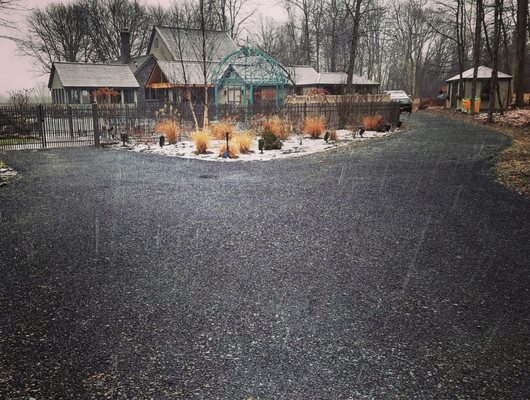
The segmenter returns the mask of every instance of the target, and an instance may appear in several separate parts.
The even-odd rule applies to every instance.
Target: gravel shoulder
[[[3,153],[1,159],[20,173],[18,179],[0,189],[0,273],[0,398],[13,399],[340,399],[528,399],[530,362],[530,270],[530,201],[495,182],[493,158],[510,144],[509,138],[491,130],[425,114],[413,114],[406,132],[314,155],[262,163],[218,163],[92,148]]]

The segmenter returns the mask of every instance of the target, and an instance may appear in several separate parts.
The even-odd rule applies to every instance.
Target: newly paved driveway
[[[21,180],[0,189],[1,222],[0,257],[0,399],[249,399],[530,399],[530,270],[530,201],[496,184],[491,173],[492,156],[510,143],[506,137],[488,130],[418,114],[412,116],[410,131],[368,144],[301,159],[260,163],[212,163],[105,150],[85,149],[9,153],[0,157],[21,172]]]

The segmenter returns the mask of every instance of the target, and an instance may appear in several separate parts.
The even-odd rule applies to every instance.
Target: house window
[[[79,104],[80,102],[79,90],[77,89],[70,89],[68,92],[68,103],[71,104]]]
[[[231,103],[240,103],[241,99],[241,91],[238,89],[228,89],[228,102]]]
[[[90,104],[91,102],[91,96],[90,92],[86,89],[82,89],[81,92],[80,100],[81,104]]]
[[[135,102],[134,97],[134,89],[124,89],[123,93],[124,95],[124,103],[127,104],[132,104]]]

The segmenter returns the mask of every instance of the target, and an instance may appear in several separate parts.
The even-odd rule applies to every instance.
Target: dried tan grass
[[[255,137],[252,131],[244,131],[233,136],[233,141],[238,148],[240,153],[244,154],[249,153],[251,152],[251,148],[254,143]]]
[[[228,146],[228,157],[231,158],[237,158],[237,157],[239,153],[239,148],[238,144],[233,141],[229,141]],[[219,157],[223,157],[227,147],[226,141],[224,142],[223,142],[219,149]]]
[[[330,133],[330,139],[331,141],[335,141],[335,142],[339,141],[339,140],[336,129],[332,129]]]
[[[380,125],[384,123],[384,119],[381,115],[377,114],[373,114],[375,115],[366,115],[363,119],[363,125],[365,129],[365,130],[369,130],[372,131],[377,129]]]
[[[304,122],[304,127],[303,129],[304,133],[309,134],[311,138],[316,139],[320,137],[324,132],[326,128],[326,121],[324,117],[321,116],[317,117],[307,117]]]
[[[282,120],[279,116],[274,116],[268,119],[263,122],[262,127],[264,131],[268,130],[274,134],[278,138],[281,140],[285,140],[290,136],[291,132],[290,128],[291,124],[287,121]]]
[[[228,133],[230,138],[232,136],[235,130],[234,126],[231,122],[225,121],[223,121],[216,124],[209,125],[213,136],[218,140],[222,140],[226,139],[226,133]]]
[[[196,154],[204,154],[206,153],[212,139],[210,131],[207,129],[202,130],[193,132],[189,137],[194,141],[196,149]]]
[[[179,125],[177,121],[173,120],[165,120],[156,124],[155,129],[156,132],[163,133],[167,139],[169,144],[174,144],[181,139],[181,130]]]

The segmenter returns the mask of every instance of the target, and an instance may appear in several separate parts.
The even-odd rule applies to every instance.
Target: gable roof
[[[488,67],[484,66],[479,66],[477,75],[477,79],[491,79],[492,75],[492,69]],[[475,69],[471,68],[467,70],[462,74],[463,79],[473,79],[473,73]],[[499,71],[498,76],[499,79],[509,79],[513,77],[500,71]],[[446,80],[446,82],[456,81],[460,80],[460,74],[458,74],[453,77]]]
[[[174,60],[195,61],[202,60],[202,33],[200,29],[194,29],[174,27],[154,26],[148,46],[148,51],[150,54],[155,34],[156,32],[166,45]],[[234,40],[225,31],[206,30],[206,57],[207,61],[219,61],[225,56],[239,49]]]
[[[175,85],[184,85],[185,83],[188,85],[204,85],[204,81],[202,71],[202,62],[196,61],[188,61],[184,62],[178,61],[158,61],[157,64],[164,75],[169,82]],[[210,62],[206,64],[208,83],[211,81],[210,76],[212,71],[217,64],[217,63]],[[184,79],[184,71],[186,74],[186,79]]]
[[[298,86],[327,85],[345,85],[347,81],[347,74],[343,72],[317,72],[312,66],[290,66],[286,68],[294,82]],[[355,74],[353,74],[352,81],[352,85],[379,85],[379,83]]]
[[[139,84],[129,66],[124,64],[99,64],[77,63],[55,62],[52,66],[48,87],[51,88],[55,73],[59,76],[62,84],[64,88],[73,87],[96,88],[104,87],[123,88],[139,88]]]

